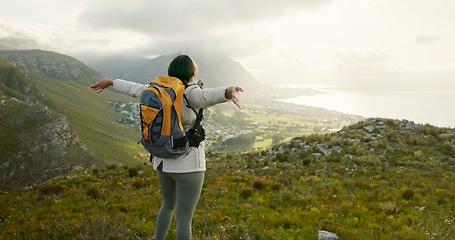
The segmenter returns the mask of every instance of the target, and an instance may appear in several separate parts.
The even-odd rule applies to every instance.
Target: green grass
[[[71,81],[60,81],[38,80],[37,83],[40,90],[52,101],[51,105],[59,112],[63,115],[67,117],[71,125],[77,132],[81,140],[91,149],[99,152],[101,157],[106,156],[105,160],[113,160],[125,164],[135,162],[135,152],[140,152],[141,148],[136,144],[140,135],[139,131],[116,122],[116,120],[122,117],[120,113],[116,113],[104,100],[124,101],[133,99],[111,91],[106,90],[99,94],[89,89],[89,86],[85,86]]]
[[[131,101],[132,99],[120,94],[116,94],[109,90],[99,94],[89,89],[89,85],[101,76],[93,70],[87,67],[82,63],[73,58],[55,53],[37,50],[29,51],[0,51],[1,56],[0,61],[0,88],[3,94],[2,98],[16,97],[20,100],[24,101],[24,105],[31,104],[40,105],[36,108],[51,109],[54,118],[67,120],[69,127],[75,131],[80,141],[84,143],[93,154],[98,156],[99,163],[108,162],[132,163],[138,161],[135,157],[137,153],[142,151],[140,146],[136,144],[139,138],[139,132],[116,122],[117,119],[121,118],[121,114],[115,112],[105,101],[109,100],[120,101]],[[8,61],[22,63],[14,65]],[[51,161],[62,161],[59,159],[51,159]],[[46,123],[36,123],[41,126]]]
[[[273,140],[271,138],[257,137],[255,142],[253,146],[253,148],[258,149],[266,149],[273,145],[272,144]]]
[[[317,239],[317,231],[322,229],[336,233],[340,239],[450,239],[455,233],[455,210],[452,205],[455,200],[455,134],[454,130],[421,125],[414,131],[405,130],[406,123],[393,120],[370,120],[347,127],[337,133],[303,136],[273,147],[273,151],[255,151],[242,154],[211,153],[207,155],[208,168],[202,194],[193,221],[193,239]],[[72,174],[22,192],[11,192],[0,195],[4,207],[0,211],[0,238],[25,239],[152,239],[155,226],[155,219],[161,201],[156,174],[149,164],[141,164],[130,167],[108,166],[102,169],[92,168],[88,172],[78,169]],[[326,156],[317,148],[325,143],[327,148],[339,146],[341,150]],[[175,223],[167,238],[175,238]],[[376,126],[372,132],[365,130],[365,126]],[[396,134],[399,138],[388,137]]]

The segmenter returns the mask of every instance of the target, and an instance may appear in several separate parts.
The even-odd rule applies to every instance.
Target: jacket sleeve
[[[201,89],[198,85],[190,85],[185,92],[187,96],[188,100],[193,108],[206,108],[215,105],[219,103],[223,103],[229,101],[225,96],[226,87],[208,88]]]
[[[115,79],[113,85],[113,89],[118,92],[126,94],[133,97],[140,97],[142,93],[149,85],[142,84],[129,81],[120,79]]]

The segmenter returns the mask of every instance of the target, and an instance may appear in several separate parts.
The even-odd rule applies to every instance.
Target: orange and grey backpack
[[[200,124],[203,118],[202,109],[198,113],[190,105],[184,93],[185,87],[181,81],[177,78],[165,76],[157,76],[143,92],[140,99],[140,110],[142,137],[140,141],[144,148],[150,152],[154,156],[162,158],[177,158],[188,153],[190,146],[199,146],[200,141],[204,140],[205,136],[204,130]],[[183,99],[185,99],[187,106],[193,110],[196,114],[197,118],[195,126],[186,134],[181,120]],[[195,144],[194,133],[195,131],[201,135]]]

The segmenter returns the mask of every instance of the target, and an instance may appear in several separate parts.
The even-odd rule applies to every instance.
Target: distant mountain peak
[[[114,78],[120,78],[143,83],[149,83],[156,75],[167,75],[167,69],[175,54],[163,55],[154,58],[142,58],[127,56],[115,56],[99,62],[91,64],[91,67],[107,77]],[[199,73],[198,78],[203,78],[206,87],[213,87],[233,85],[238,85],[244,87],[261,85],[242,65],[226,55],[222,54],[205,54],[207,55],[198,54],[190,55],[195,61],[199,68]]]
[[[53,52],[42,50],[5,50],[0,52],[0,56],[2,56],[10,62],[22,72],[26,75],[33,74],[43,74],[51,78],[61,80],[70,80],[85,84],[88,84],[92,82],[101,75],[88,67],[85,64],[74,58],[69,56]]]

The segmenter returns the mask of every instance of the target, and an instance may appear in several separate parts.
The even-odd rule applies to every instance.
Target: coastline
[[[453,128],[455,125],[455,90],[427,91],[395,91],[373,92],[348,92],[332,89],[334,88],[318,88],[316,94],[312,95],[304,95],[293,97],[276,99],[279,101],[301,105],[317,107],[349,114],[367,117],[376,117],[398,119],[405,119],[422,124],[429,124],[441,127],[446,127]]]

